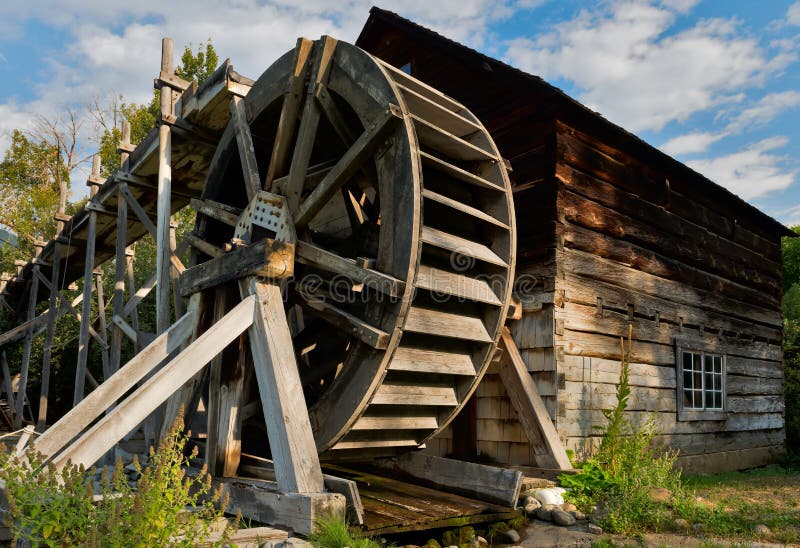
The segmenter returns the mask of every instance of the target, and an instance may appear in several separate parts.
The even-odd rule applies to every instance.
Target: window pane
[[[683,378],[684,388],[689,389],[693,388],[692,375],[692,373],[688,371],[684,371],[683,376]]]
[[[692,354],[689,352],[683,352],[683,369],[686,370],[692,370]]]
[[[714,372],[717,373],[722,373],[722,357],[720,356],[715,356],[714,359]]]
[[[715,392],[714,395],[714,407],[718,409],[722,409],[722,393],[720,392]]]
[[[712,391],[715,389],[714,380],[715,375],[712,373],[707,372],[706,374],[705,372],[705,390],[708,392]]]
[[[704,370],[708,372],[713,371],[713,355],[712,355],[707,354],[703,356],[703,360]]]
[[[693,408],[692,391],[690,390],[684,390],[683,393],[684,393],[683,402],[684,407],[689,408]]]
[[[702,389],[703,384],[701,383],[703,382],[702,377],[702,372],[698,370],[694,372],[694,388],[697,389]]]

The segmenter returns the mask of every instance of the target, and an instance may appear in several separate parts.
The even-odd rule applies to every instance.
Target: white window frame
[[[676,370],[676,389],[677,417],[679,421],[720,420],[727,420],[727,395],[726,366],[727,356],[722,345],[712,345],[706,342],[681,339],[676,339],[675,346]],[[702,385],[700,389],[704,404],[703,408],[686,407],[684,403],[684,382],[683,357],[685,352],[699,355],[702,368],[701,373]],[[710,408],[705,406],[706,390],[705,381],[706,383],[705,358],[706,354],[721,358],[721,384],[722,408]]]

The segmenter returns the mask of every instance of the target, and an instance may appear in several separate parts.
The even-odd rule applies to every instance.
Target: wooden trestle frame
[[[245,516],[308,533],[320,513],[344,513],[345,503],[360,507],[354,483],[322,474],[320,460],[384,457],[406,454],[446,427],[472,394],[500,344],[507,351],[500,367],[513,402],[542,455],[541,466],[569,468],[569,461],[508,332],[502,333],[511,300],[515,247],[513,204],[506,169],[488,132],[464,106],[349,44],[324,37],[316,42],[302,39],[255,82],[236,74],[228,60],[200,87],[175,76],[172,40],[163,39],[160,77],[161,124],[136,147],[131,145],[129,125],[123,126],[120,170],[104,181],[96,158],[88,183],[92,189],[87,206],[71,218],[59,209],[57,237],[49,243],[37,242],[36,258],[0,281],[7,302],[27,304],[25,323],[0,336],[0,346],[24,339],[20,387],[15,404],[15,424],[21,426],[32,339],[45,332],[44,356],[36,448],[59,467],[69,462],[91,466],[140,424],[149,444],[170,425],[179,409],[195,410],[204,386],[208,386],[206,464]],[[69,311],[81,321],[73,409],[46,431],[51,356],[56,319]],[[261,407],[275,481],[239,479],[243,421]],[[156,273],[140,287],[133,287],[133,242],[148,232],[157,242]],[[171,215],[188,204],[199,212],[195,230],[178,245]],[[138,325],[137,306],[156,288],[156,333],[143,333]],[[350,290],[369,299],[364,303],[331,304],[330,296],[335,276],[346,276]],[[110,325],[105,325],[106,302],[98,265],[116,258]],[[103,382],[98,385],[87,368],[89,342],[101,346]],[[324,291],[302,292],[288,282],[295,275],[314,276]],[[70,303],[60,286],[83,275],[84,292]],[[133,342],[137,354],[121,367],[121,348],[125,336]],[[49,310],[36,317],[40,283],[49,291]],[[520,479],[514,475],[502,500],[512,499]],[[190,245],[193,263],[187,269],[178,257]],[[91,316],[93,294],[100,312],[96,326]],[[251,377],[258,397],[247,399]],[[9,395],[11,385],[3,362],[4,379]],[[86,379],[96,387],[85,396]],[[181,297],[190,298],[184,312]]]

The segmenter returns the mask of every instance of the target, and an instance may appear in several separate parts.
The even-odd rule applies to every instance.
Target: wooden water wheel
[[[448,424],[470,396],[488,366],[505,319],[511,293],[515,246],[513,203],[506,168],[487,130],[463,105],[354,46],[325,37],[317,42],[302,39],[263,73],[247,95],[239,112],[250,131],[257,166],[240,160],[235,113],[214,155],[202,199],[236,213],[244,209],[237,226],[199,214],[194,236],[216,246],[247,244],[278,234],[281,227],[262,217],[259,199],[248,199],[247,186],[256,174],[261,200],[270,200],[266,192],[284,197],[296,225],[297,241],[293,281],[283,284],[285,307],[318,452],[326,459],[391,455],[417,447]],[[242,235],[243,216],[260,221],[251,233]],[[212,258],[195,251],[195,266]]]

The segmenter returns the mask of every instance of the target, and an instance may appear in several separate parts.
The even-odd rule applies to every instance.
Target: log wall
[[[554,308],[556,369],[565,381],[558,391],[558,430],[568,448],[583,456],[595,449],[599,440],[596,425],[604,423],[601,410],[613,406],[620,367],[620,339],[632,325],[630,383],[632,387],[630,406],[632,418],[654,418],[663,442],[680,451],[679,463],[690,471],[706,471],[748,467],[766,463],[782,452],[785,439],[782,392],[782,366],[780,298],[780,239],[760,232],[759,227],[738,220],[735,213],[679,193],[665,176],[565,125],[558,122],[556,165],[557,203],[555,288],[564,292],[562,305]],[[726,355],[727,420],[677,421],[675,339],[693,339]]]

